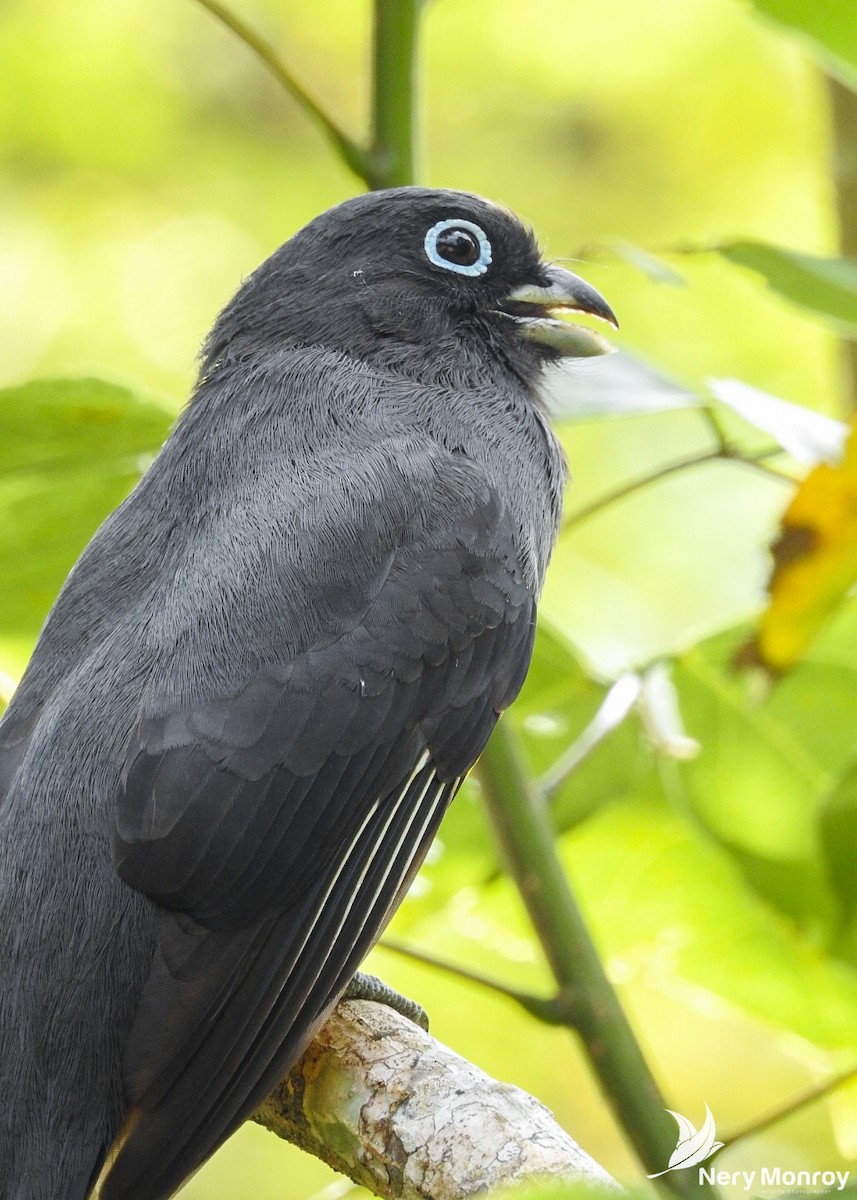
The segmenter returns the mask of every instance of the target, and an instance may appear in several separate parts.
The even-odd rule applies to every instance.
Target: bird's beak
[[[589,314],[618,329],[618,323],[610,307],[600,294],[580,277],[559,266],[548,266],[545,273],[548,282],[541,285],[524,285],[511,292],[502,306],[502,312],[516,321],[519,333],[529,339],[552,347],[563,355],[571,357],[585,357],[610,353],[612,348],[606,340],[593,330],[566,322],[553,316],[556,310]]]

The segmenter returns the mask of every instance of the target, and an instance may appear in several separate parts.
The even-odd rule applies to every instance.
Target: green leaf
[[[607,959],[645,977],[667,994],[680,995],[689,981],[777,1027],[794,1032],[820,1048],[857,1050],[857,973],[826,956],[812,940],[779,915],[745,883],[735,864],[687,822],[660,805],[640,798],[606,808],[562,840],[562,852]]]
[[[771,288],[790,301],[833,322],[839,331],[857,337],[857,262],[843,258],[827,258],[810,255],[758,241],[736,241],[716,244],[713,248],[730,261],[762,274]]]
[[[589,726],[604,701],[609,687],[587,674],[570,645],[544,614],[540,619],[533,662],[522,692],[505,719],[512,721],[524,744],[528,763],[536,777],[543,777]],[[638,719],[633,714],[619,724],[579,763],[551,797],[551,813],[558,832],[572,828],[602,805],[622,796],[652,777],[656,769],[654,756],[642,733]]]
[[[560,363],[550,372],[545,386],[546,399],[553,419],[557,421],[580,421],[631,416],[699,406],[701,402],[696,392],[626,351],[619,351],[598,358],[567,360]]]
[[[686,285],[686,278],[660,258],[641,248],[618,238],[609,244],[610,248],[616,256],[641,272],[646,278],[658,284],[681,287]]]
[[[820,817],[820,832],[830,880],[840,904],[843,927],[857,916],[857,763],[853,763],[843,774],[824,807]]]
[[[830,72],[852,87],[857,88],[857,40],[855,36],[855,10],[853,0],[752,0],[759,12],[795,32],[809,44],[809,48]]]
[[[682,656],[674,673],[687,730],[701,742],[702,750],[697,760],[673,768],[668,780],[672,803],[691,813],[731,856],[749,884],[776,908],[809,925],[831,927],[836,908],[819,835],[819,815],[829,793],[853,756],[854,738],[853,708],[857,685],[857,670],[851,653],[840,648],[857,638],[857,605],[852,605],[840,621],[847,629],[832,629],[817,641],[804,663],[761,699],[754,695],[751,682],[735,673],[730,664],[745,631],[738,629],[709,640]]]
[[[58,379],[36,381],[0,390],[0,477],[17,472],[59,472],[76,468],[111,463],[105,470],[112,470],[117,464],[139,470],[139,456],[154,453],[164,440],[171,420],[166,410],[149,399],[143,399],[127,388],[97,379]]]
[[[68,571],[100,522],[128,493],[167,433],[171,417],[163,408],[134,394],[129,389],[95,379],[38,381],[0,391],[0,578],[0,630],[14,637],[34,638]]]
[[[847,424],[811,409],[787,401],[735,379],[709,379],[708,385],[717,400],[739,414],[748,423],[770,434],[783,449],[798,461],[810,465],[823,461],[836,462],[841,458],[848,433]]]

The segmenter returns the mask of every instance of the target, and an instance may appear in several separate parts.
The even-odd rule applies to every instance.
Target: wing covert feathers
[[[151,694],[129,750],[117,815],[113,857],[120,877],[160,905],[158,946],[126,1050],[124,1068],[127,1103],[140,1113],[101,1183],[102,1200],[164,1200],[256,1108],[303,1050],[383,929],[418,868],[452,797],[523,680],[533,647],[534,598],[515,564],[512,539],[491,497],[469,525],[460,522],[444,545],[402,548],[382,563],[383,577],[370,604],[302,651],[267,662],[230,689],[216,689],[178,706],[170,692]]]

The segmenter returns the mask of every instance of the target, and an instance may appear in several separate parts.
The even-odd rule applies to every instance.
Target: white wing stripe
[[[412,840],[412,848],[404,867],[400,870],[397,882],[392,894],[393,899],[397,896],[402,885],[409,873],[422,844],[426,832],[434,817],[438,804],[444,796],[447,785],[443,785],[434,773],[430,777],[415,806],[413,814],[397,844],[394,853],[390,856],[389,865],[375,891],[368,910],[373,910],[388,879],[394,863],[410,832],[411,826],[431,786],[437,790],[429,803],[427,812],[418,836]]]
[[[334,933],[325,939],[330,947],[335,945],[358,897],[363,884],[379,851],[383,845],[387,832],[407,797],[413,782],[429,762],[429,752],[426,750],[391,805],[389,814],[373,845],[358,879],[353,887],[346,907]],[[388,865],[376,887],[366,910],[367,914],[373,909],[389,877],[401,848],[406,841],[426,795],[432,786],[440,786],[436,776],[432,771],[418,797],[413,801],[413,810],[388,859]],[[356,838],[316,911],[313,923],[301,948],[303,950],[356,844]],[[399,884],[403,880],[409,870],[435,809],[438,797],[434,797],[430,805],[428,813],[404,870],[400,872]],[[324,966],[323,961],[311,981],[305,985],[307,993],[316,985]],[[365,821],[361,827],[361,835],[365,827]]]
[[[351,842],[347,848],[335,874],[322,897],[310,924],[302,940],[300,945],[294,953],[294,961],[297,962],[307,945],[318,918],[323,910],[343,870],[347,864],[360,840],[367,826],[379,808],[380,801],[376,800],[372,805]],[[288,975],[284,981],[284,986],[288,985]]]
[[[413,810],[402,833],[388,858],[388,865],[374,892],[367,911],[371,911],[384,887],[402,847],[406,842],[424,799],[430,788],[439,784],[436,776],[433,772],[429,776],[418,798],[414,803]],[[375,847],[370,860],[349,902],[337,932],[337,938],[356,899],[364,878],[384,838],[381,838]],[[416,850],[429,823],[436,802],[436,798],[429,807],[429,813],[414,848]],[[396,804],[397,811],[408,792],[406,787],[400,794]],[[413,860],[413,852],[409,857],[405,871],[401,875],[402,879]]]
[[[302,955],[323,912],[328,901],[370,822],[377,812],[380,805],[380,799],[376,799],[372,805],[338,864],[336,870],[320,900],[305,933],[300,945],[294,953],[293,960],[296,964]],[[349,907],[349,912],[354,897],[374,858],[384,834],[394,817],[399,805],[416,777],[429,761],[429,753],[427,749],[422,755],[398,796],[383,829],[380,839],[376,840],[372,853],[359,879]],[[289,986],[289,975],[283,981],[283,990]],[[334,936],[334,941],[343,927],[341,922]],[[313,984],[317,980],[318,974],[313,978]]]

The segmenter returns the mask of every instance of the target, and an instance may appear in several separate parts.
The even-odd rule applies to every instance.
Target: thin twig
[[[599,744],[624,721],[640,694],[642,683],[641,677],[635,673],[630,672],[623,675],[612,685],[591,721],[570,746],[539,779],[539,787],[546,798],[550,800],[566,780]]]
[[[722,454],[731,456],[731,452],[729,442],[720,420],[717,412],[709,405],[703,405],[699,410],[700,415],[708,425]]]
[[[758,1134],[823,1098],[847,1083],[857,1079],[857,1065],[834,1077],[823,1084],[808,1088],[780,1106],[757,1118],[736,1130],[725,1135],[723,1141],[722,1153],[740,1141]]]
[[[576,527],[615,503],[628,497],[640,490],[671,475],[696,466],[716,461],[735,463],[762,471],[771,477],[793,485],[795,480],[786,473],[770,465],[766,460],[783,453],[781,447],[771,448],[749,454],[740,453],[719,447],[663,466],[647,475],[622,485],[569,515],[563,520],[562,533]]]
[[[198,4],[209,12],[233,33],[250,49],[287,92],[319,125],[333,143],[346,165],[363,180],[368,182],[370,170],[368,152],[345,132],[299,82],[271,44],[217,0],[195,0]]]
[[[564,996],[540,997],[515,989],[478,972],[457,965],[425,952],[385,938],[378,944],[384,949],[440,970],[469,982],[474,983],[515,1002],[531,1015],[547,1024],[568,1025],[571,1021],[571,1009]]]

